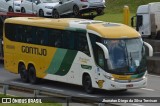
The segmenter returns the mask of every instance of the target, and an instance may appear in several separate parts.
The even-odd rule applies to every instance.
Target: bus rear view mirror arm
[[[149,51],[149,56],[152,57],[153,55],[153,49],[151,45],[149,43],[145,42],[144,41],[144,45],[148,47]]]
[[[108,50],[102,43],[96,42],[97,45],[101,48],[102,48],[102,49],[104,53],[105,59],[109,59],[109,54]]]

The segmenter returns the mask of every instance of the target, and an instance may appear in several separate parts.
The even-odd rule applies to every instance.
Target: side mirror
[[[62,4],[62,1],[59,1],[59,4]]]
[[[149,43],[145,42],[144,41],[144,45],[148,47],[149,51],[149,56],[152,57],[153,55],[153,49],[151,45]]]
[[[108,50],[102,43],[96,42],[97,45],[101,48],[102,48],[102,49],[104,53],[105,59],[109,59],[109,51]]]

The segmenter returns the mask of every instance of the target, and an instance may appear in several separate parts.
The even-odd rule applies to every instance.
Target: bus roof
[[[99,33],[100,36],[106,38],[135,38],[140,37],[140,34],[134,29],[126,25],[116,23],[112,23],[100,21],[92,20],[81,19],[73,18],[69,18],[53,19],[49,18],[33,17],[15,17],[13,18],[9,18],[5,20],[5,23],[11,23],[27,25],[43,27],[49,28],[66,29],[74,29],[91,30],[96,32]]]

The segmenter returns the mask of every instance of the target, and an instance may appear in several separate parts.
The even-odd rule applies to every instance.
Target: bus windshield
[[[104,39],[102,40],[104,45],[108,48],[109,53],[109,57],[110,63],[108,67],[111,72],[112,73],[116,73],[131,74],[138,73],[146,71],[146,67],[145,52],[145,48],[144,48],[142,40],[139,38],[135,38],[137,39],[123,39],[119,40],[115,39]]]

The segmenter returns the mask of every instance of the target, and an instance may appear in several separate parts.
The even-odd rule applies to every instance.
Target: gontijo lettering
[[[26,53],[38,55],[45,56],[47,55],[47,50],[45,49],[33,47],[26,46],[22,46],[21,49],[22,53]]]

